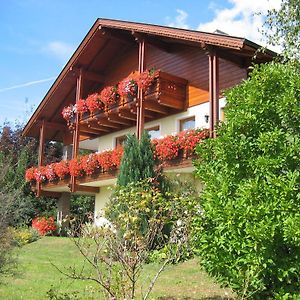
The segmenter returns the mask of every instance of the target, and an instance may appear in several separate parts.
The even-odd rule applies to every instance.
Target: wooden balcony
[[[153,83],[145,94],[144,96],[145,120],[147,122],[158,119],[163,117],[181,112],[187,109],[187,80],[179,77],[168,74],[159,70],[155,74]],[[100,136],[123,129],[131,127],[136,125],[137,115],[137,107],[138,103],[136,97],[128,97],[125,99],[117,99],[117,103],[111,105],[107,105],[101,110],[97,110],[94,114],[90,115],[89,113],[83,114],[80,119],[80,131],[92,137]]]

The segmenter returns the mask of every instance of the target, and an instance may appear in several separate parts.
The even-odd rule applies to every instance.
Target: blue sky
[[[40,102],[74,50],[98,17],[117,19],[158,24],[207,31],[213,31],[217,28],[233,35],[243,36],[260,43],[260,33],[258,29],[262,25],[263,16],[253,15],[261,10],[264,14],[269,8],[278,7],[280,0],[262,0],[258,1],[240,0],[171,0],[110,1],[96,0],[83,1],[75,0],[0,0],[0,64],[1,68],[0,83],[0,125],[6,120],[23,122],[28,120],[32,111]]]

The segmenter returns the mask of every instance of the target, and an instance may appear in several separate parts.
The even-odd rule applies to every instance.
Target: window
[[[194,129],[195,127],[195,116],[191,116],[193,117],[190,117],[180,120],[180,131],[182,131],[190,129]]]
[[[123,146],[126,140],[126,135],[124,135],[122,136],[116,137],[115,142],[115,146],[117,147],[119,146]]]
[[[151,139],[155,139],[160,137],[160,126],[156,125],[158,126],[150,127],[152,128],[148,128],[144,129],[149,133]]]

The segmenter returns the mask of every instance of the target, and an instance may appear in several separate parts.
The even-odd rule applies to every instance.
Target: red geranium
[[[116,149],[112,150],[111,155],[111,160],[114,167],[118,168],[121,164],[121,162],[124,150],[123,147],[119,146]]]
[[[99,164],[97,159],[97,155],[93,153],[86,156],[82,156],[81,159],[81,166],[84,171],[87,175],[90,175],[94,173],[97,168],[99,169]]]
[[[138,79],[137,82],[138,87],[142,89],[145,93],[147,90],[151,85],[154,79],[154,71],[152,70],[147,70],[141,73],[140,74]]]
[[[114,86],[107,86],[102,90],[100,94],[100,98],[103,103],[107,105],[114,104],[116,101],[116,87]]]
[[[56,174],[54,169],[54,165],[52,164],[48,165],[44,168],[44,170],[46,178],[50,181],[54,181],[52,180],[56,179]]]
[[[209,134],[208,130],[191,129],[189,130],[183,131],[178,134],[178,143],[180,148],[184,150],[186,155],[192,154],[195,150],[197,144],[198,144],[209,136]]]
[[[69,175],[69,171],[68,162],[66,161],[63,161],[53,164],[53,167],[56,175],[61,179],[63,179],[68,173]]]
[[[35,180],[35,169],[36,168],[32,167],[28,169],[27,169],[25,173],[25,180],[28,182]]]
[[[93,114],[97,109],[101,109],[102,108],[102,104],[100,100],[100,97],[98,93],[94,93],[90,95],[89,95],[86,100],[86,104],[89,111]]]
[[[112,156],[112,150],[108,150],[97,154],[97,159],[99,163],[99,164],[103,171],[107,171],[113,167],[113,163],[111,158]]]
[[[157,139],[153,140],[153,143],[155,147],[155,149],[154,153],[155,157],[161,160],[170,160],[176,158],[178,155],[179,150],[179,146],[177,142],[177,137],[175,136],[170,135],[161,139]]]
[[[82,171],[83,171],[81,164],[80,159],[73,159],[69,161],[69,171],[71,176],[73,176],[77,177],[82,175]]]
[[[88,106],[87,108],[86,101],[83,99],[79,99],[76,103],[74,107],[75,111],[80,114],[82,114],[88,111]]]
[[[137,84],[135,80],[129,77],[128,77],[124,79],[118,84],[118,94],[123,98],[125,98],[129,96],[136,96],[137,92]]]
[[[46,180],[45,171],[45,167],[39,167],[34,170],[34,175],[35,181],[40,183]]]
[[[68,122],[72,121],[71,120],[74,116],[74,109],[73,105],[69,105],[71,106],[67,106],[63,108],[62,113],[63,118]]]
[[[40,235],[45,235],[51,233],[53,233],[57,228],[53,217],[45,218],[47,217],[38,217],[32,220],[32,227],[38,231]]]

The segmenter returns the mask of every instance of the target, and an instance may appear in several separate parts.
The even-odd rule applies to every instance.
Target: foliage
[[[13,240],[16,244],[16,245],[20,247],[33,242],[37,241],[40,237],[39,232],[36,230],[30,227],[26,227],[12,228],[11,226],[10,231],[12,235],[13,239]]]
[[[45,218],[47,217],[38,217],[32,220],[32,228],[38,231],[38,233],[42,236],[52,234],[57,228],[53,217]]]
[[[239,294],[240,298],[266,299],[269,297],[287,299],[300,294],[300,234],[299,230],[300,210],[299,176],[300,156],[300,74],[294,66],[271,63],[266,65],[256,66],[251,74],[250,78],[239,86],[227,91],[226,122],[219,127],[217,138],[207,140],[198,146],[197,151],[200,157],[196,163],[197,175],[206,184],[201,199],[204,211],[195,219],[194,230],[196,248],[201,257],[201,264],[223,284],[228,285]]]
[[[46,214],[52,214],[55,207],[55,200],[48,198],[40,198],[38,202],[36,198],[31,190],[29,185],[25,183],[24,174],[27,167],[36,163],[36,156],[32,154],[37,152],[37,144],[32,138],[26,138],[21,135],[22,131],[22,125],[15,125],[15,127],[11,127],[11,125],[7,124],[1,129],[0,140],[0,169],[6,171],[0,179],[0,189],[11,195],[12,200],[10,207],[10,214],[9,225],[18,227],[24,225],[29,225],[31,221],[36,215]],[[56,150],[56,145],[52,143],[46,143],[46,162],[57,161],[60,150]]]
[[[300,56],[300,15],[299,13],[300,9],[299,0],[282,0],[280,9],[273,9],[268,12],[265,24],[266,29],[264,33],[267,38],[269,43],[274,46],[281,45],[283,50],[282,54],[285,59],[292,59],[299,60]]]
[[[122,158],[120,170],[117,183],[118,185],[125,186],[129,183],[134,182],[148,178],[153,178],[155,174],[154,171],[154,162],[152,149],[149,134],[144,130],[140,143],[135,135],[128,135],[125,143],[124,150],[124,154]]]

